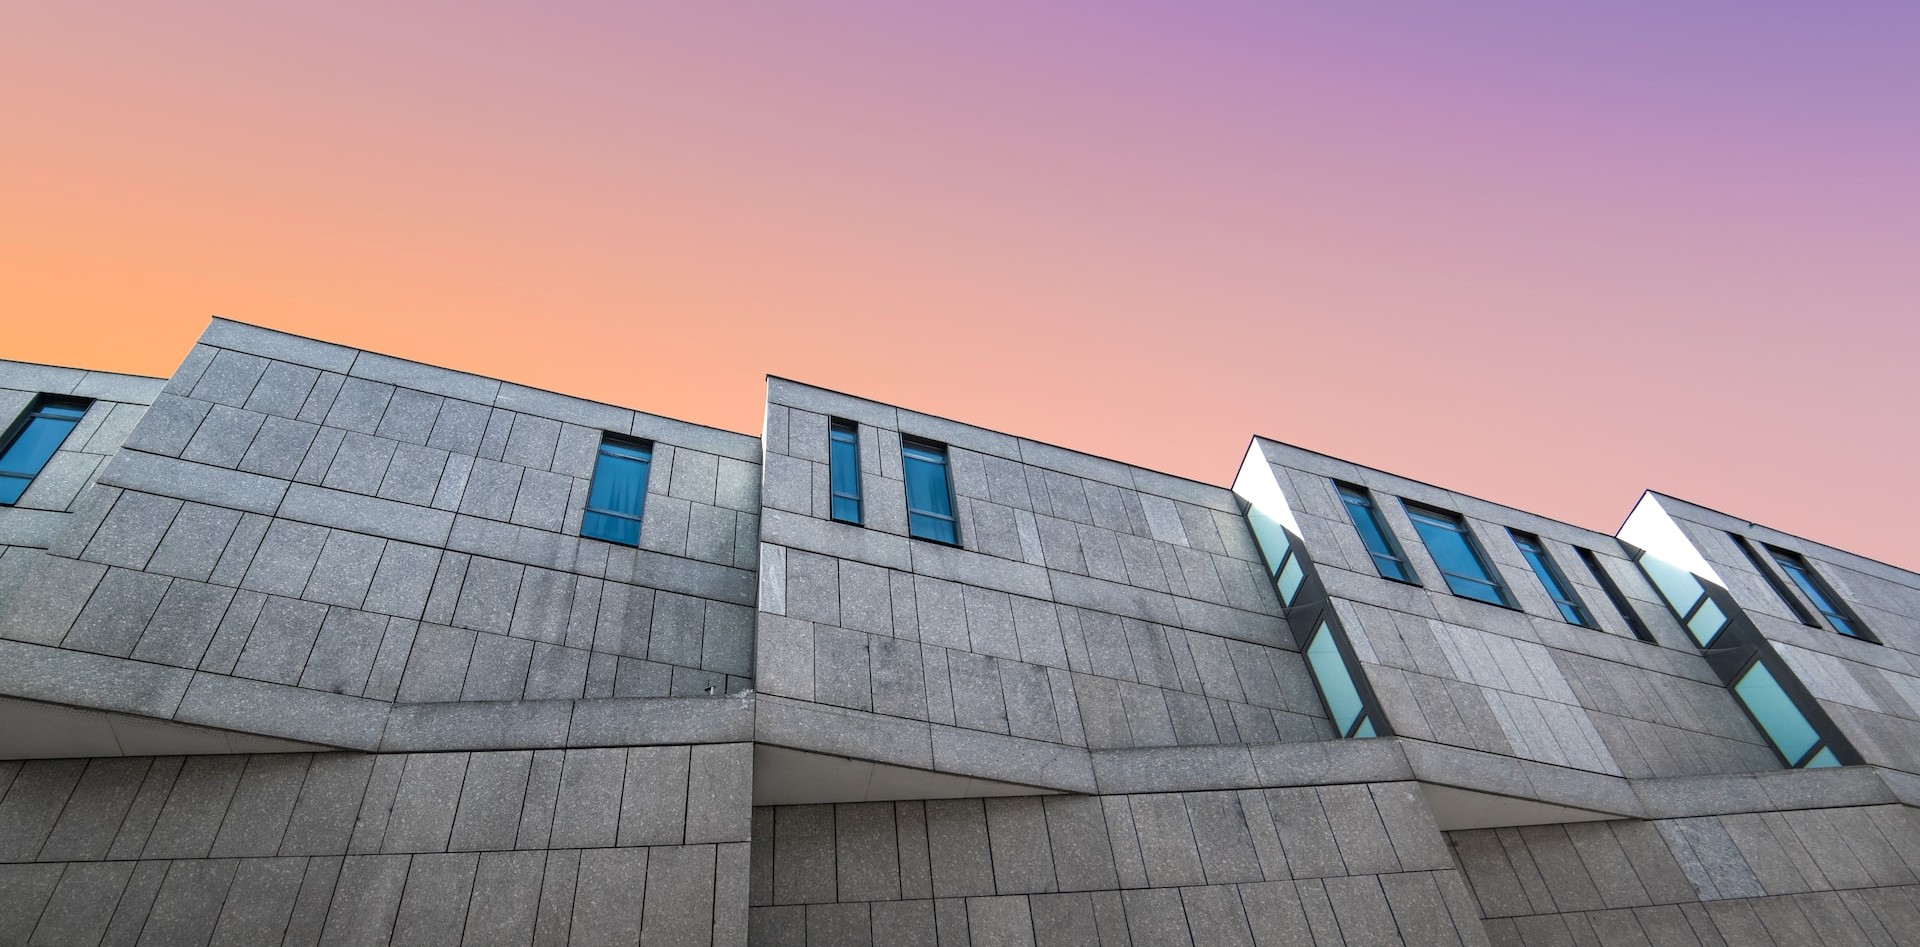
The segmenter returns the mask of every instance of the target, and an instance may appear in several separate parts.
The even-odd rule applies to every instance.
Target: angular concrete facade
[[[0,418],[10,421],[49,395],[87,410],[0,525],[0,944],[1548,944],[1897,944],[1920,927],[1920,576],[1662,496],[1647,495],[1616,538],[1257,438],[1229,490],[792,382],[771,379],[758,439],[217,319],[169,380],[0,362]],[[609,435],[651,450],[637,546],[581,536],[600,444]],[[924,445],[944,459],[955,544],[912,535],[902,443]],[[861,524],[835,521],[833,429],[853,443]],[[1371,505],[1393,566],[1357,531],[1352,497]]]

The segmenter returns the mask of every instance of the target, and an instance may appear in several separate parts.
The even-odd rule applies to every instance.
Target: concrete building
[[[217,319],[168,380],[0,362],[0,675],[0,944],[1294,945],[1299,944],[1900,944],[1920,940],[1920,576],[1681,501],[1648,493],[1615,538],[1256,437],[1230,490],[793,382],[773,378],[757,438]]]

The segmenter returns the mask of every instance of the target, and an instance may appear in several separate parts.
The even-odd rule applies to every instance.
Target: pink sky
[[[758,430],[762,374],[776,373],[1224,485],[1255,432],[1609,532],[1647,486],[1880,559],[1920,566],[1914,357],[1920,346],[1920,9],[1908,4],[1350,4],[1285,10],[1261,3],[699,4],[15,4],[0,35],[1,304],[8,357],[164,375],[212,313],[742,431]]]

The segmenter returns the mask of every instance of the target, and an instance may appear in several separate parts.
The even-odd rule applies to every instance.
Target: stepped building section
[[[431,945],[1165,945],[1904,944],[1920,923],[1920,575],[1650,492],[1608,536],[1255,436],[1231,487],[1208,485],[788,380],[770,379],[758,438],[218,319],[167,380],[0,362],[0,945]]]

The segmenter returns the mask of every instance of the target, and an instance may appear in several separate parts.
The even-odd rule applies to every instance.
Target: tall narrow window
[[[1795,616],[1804,624],[1811,627],[1818,627],[1818,623],[1773,570],[1767,566],[1757,551],[1744,537],[1728,532],[1728,537],[1742,552],[1755,570],[1763,577],[1778,599],[1790,609]]]
[[[18,501],[82,417],[90,404],[88,400],[39,395],[13,424],[0,451],[0,505],[11,506]]]
[[[1506,588],[1482,554],[1464,522],[1457,514],[1408,504],[1406,508],[1415,527],[1454,594],[1505,607],[1514,607]]]
[[[829,458],[831,518],[838,521],[856,524],[862,523],[860,464],[857,426],[852,422],[834,419],[830,428]]]
[[[1376,736],[1376,731],[1364,699],[1358,690],[1330,626],[1324,620],[1316,629],[1305,650],[1308,664],[1338,736],[1345,738]]]
[[[1835,630],[1845,635],[1866,640],[1874,640],[1861,621],[1832,590],[1804,558],[1795,553],[1769,546],[1768,551],[1781,568],[1825,617]]]
[[[1840,765],[1832,751],[1762,661],[1756,660],[1732,685],[1735,695],[1789,767],[1808,768]]]
[[[959,544],[946,446],[903,438],[903,465],[906,483],[909,532],[911,536],[954,545]]]
[[[1558,568],[1540,539],[1532,535],[1510,530],[1515,544],[1532,569],[1565,620],[1576,625],[1592,627],[1593,623],[1582,602]]]
[[[581,527],[581,536],[632,546],[638,544],[650,469],[651,445],[605,435],[598,454]]]
[[[1369,493],[1364,488],[1336,482],[1336,487],[1353,523],[1377,570],[1383,577],[1412,584],[1419,584],[1398,544],[1394,541]]]
[[[1640,618],[1623,592],[1602,565],[1595,554],[1581,547],[1577,552],[1590,573],[1599,584],[1613,606],[1637,638],[1646,642],[1655,642],[1651,631]]]
[[[1642,553],[1637,560],[1642,570],[1701,647],[1708,647],[1728,625],[1730,619],[1692,572],[1670,564],[1652,554]]]

